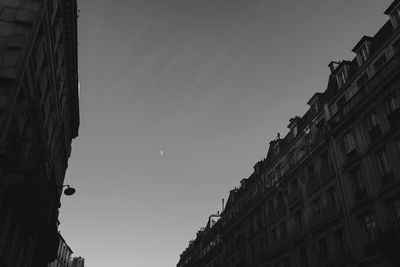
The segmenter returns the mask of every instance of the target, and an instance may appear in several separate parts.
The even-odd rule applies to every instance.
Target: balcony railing
[[[394,177],[393,172],[389,172],[384,174],[381,176],[382,183],[385,184],[389,183],[394,180]]]
[[[329,255],[328,256],[326,259],[327,264],[324,266],[331,267],[343,267],[347,266],[353,262],[351,251],[345,250],[344,251],[340,251],[333,254]]]
[[[237,212],[233,217],[229,219],[225,225],[225,228],[228,229],[233,225],[239,222],[242,217],[254,207],[262,200],[262,195],[261,193],[257,193],[248,200]]]
[[[8,165],[11,169],[19,171],[24,171],[29,172],[35,167],[35,163],[38,157],[37,155],[37,149],[32,139],[25,139],[17,138],[9,143],[6,148],[5,157],[8,163]]]
[[[335,113],[330,120],[330,123],[334,125],[334,126],[342,122],[347,118],[349,113],[359,106],[361,102],[368,98],[368,96],[373,96],[372,92],[382,85],[392,74],[400,69],[400,53],[398,53],[390,59],[381,69],[377,71],[373,77],[346,103],[344,107]]]
[[[341,209],[336,207],[333,205],[328,205],[330,206],[323,208],[320,212],[313,215],[309,218],[309,226],[312,231],[330,222],[336,218],[337,217],[341,215]]]
[[[319,179],[320,178],[314,177],[316,178],[310,179],[306,182],[306,190],[308,194],[309,194],[318,188],[321,184],[321,183]]]
[[[274,223],[277,220],[286,213],[286,208],[284,204],[279,204],[276,209],[268,213],[267,218],[267,223],[270,224]]]
[[[289,194],[288,199],[288,203],[291,207],[292,206],[302,201],[303,200],[303,196],[302,191],[300,188],[297,188]]]

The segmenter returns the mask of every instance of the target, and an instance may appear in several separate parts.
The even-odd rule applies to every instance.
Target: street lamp
[[[77,191],[74,188],[69,185],[64,185],[56,188],[59,189],[60,189],[64,187],[68,187],[64,190],[64,194],[68,196],[74,195],[73,194]]]

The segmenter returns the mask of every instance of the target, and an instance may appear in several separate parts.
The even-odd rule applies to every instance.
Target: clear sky
[[[238,185],[240,180],[250,175],[254,164],[266,156],[269,141],[279,133],[286,134],[289,119],[306,111],[308,99],[317,91],[325,90],[329,72],[328,63],[332,60],[353,59],[351,50],[363,35],[374,35],[387,19],[383,13],[391,0],[203,0],[79,0],[79,60],[81,123],[79,137],[74,141],[65,182],[77,188],[76,194],[70,197],[63,196],[60,211],[60,230],[76,256],[84,256],[87,267],[146,267],[175,266],[181,253],[200,227],[205,226],[209,215],[221,210],[221,198],[227,198],[230,189]]]

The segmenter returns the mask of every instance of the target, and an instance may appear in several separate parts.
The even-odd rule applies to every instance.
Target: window
[[[353,86],[351,86],[347,89],[346,94],[347,99],[351,99],[358,91],[359,88],[353,84],[351,85]]]
[[[272,243],[277,241],[277,230],[275,229],[274,228],[271,232],[271,245]]]
[[[276,158],[278,156],[280,152],[279,148],[279,144],[276,144],[273,149],[274,155]]]
[[[354,150],[355,150],[355,141],[352,133],[350,132],[344,136],[344,142],[345,150],[346,154],[348,154]]]
[[[356,167],[358,168],[353,169],[350,174],[351,178],[352,187],[354,191],[355,192],[359,192],[363,190],[364,189],[364,185],[363,185],[361,168],[360,167]]]
[[[309,266],[308,261],[307,249],[306,248],[302,248],[304,249],[301,249],[300,254],[300,259],[301,267],[307,267]]]
[[[366,71],[365,73],[364,73],[357,79],[356,84],[357,82],[357,87],[360,89],[361,88],[367,83],[369,79],[368,74]]]
[[[302,211],[300,210],[296,212],[294,216],[295,226],[301,228],[302,228]]]
[[[365,44],[358,50],[357,55],[357,57],[359,65],[360,67],[368,58],[368,48],[366,44]]]
[[[279,178],[283,177],[282,176],[282,170],[280,162],[275,168],[276,177]]]
[[[322,238],[318,241],[319,252],[319,256],[322,257],[326,257],[328,255],[327,242],[326,238],[324,237]]]
[[[385,101],[385,104],[388,114],[390,114],[399,108],[399,102],[398,98],[396,94],[392,94],[392,95],[388,97]]]
[[[293,166],[295,163],[295,155],[294,153],[296,152],[292,151],[288,153],[288,160],[289,166]]]
[[[397,138],[396,142],[396,146],[399,153],[400,151],[400,138]]]
[[[298,183],[297,179],[294,179],[291,183],[291,193],[295,193],[298,189]]]
[[[334,232],[334,234],[335,244],[337,252],[344,251],[345,249],[345,247],[343,237],[343,233],[342,229],[340,229]]]
[[[330,164],[328,152],[324,152],[321,157],[321,168],[322,170],[326,170],[326,171],[330,170]]]
[[[392,207],[394,215],[394,217],[396,220],[400,220],[400,199],[396,199],[396,200],[392,202]]]
[[[312,105],[313,110],[317,113],[319,111],[319,107],[318,102],[314,102]]]
[[[389,174],[391,170],[390,169],[387,158],[387,154],[385,149],[382,149],[382,150],[376,153],[376,157],[380,174],[381,176],[385,176]]]
[[[393,25],[395,28],[399,26],[400,24],[400,7],[396,7],[398,8],[394,10],[390,15],[391,20]]]
[[[293,127],[292,132],[293,138],[295,138],[297,136],[298,132],[298,126],[297,125]]]
[[[377,236],[376,222],[371,214],[368,214],[363,217],[363,221],[364,227],[366,233],[367,239],[370,242],[376,240]]]
[[[346,69],[345,68],[341,68],[343,69],[339,71],[337,75],[337,80],[339,87],[341,87],[346,83],[347,77]]]
[[[320,199],[318,196],[317,198],[316,198],[312,201],[313,213],[314,215],[318,215],[319,214],[321,210]]]
[[[287,256],[284,260],[284,265],[282,266],[286,267],[290,267],[290,261],[288,257]]]
[[[286,222],[282,222],[280,226],[280,238],[285,238],[287,235],[287,231]]]
[[[399,50],[400,52],[400,38],[396,40],[393,44],[393,49],[396,54]]]
[[[343,108],[346,104],[347,101],[346,96],[343,96],[338,100],[337,105],[336,103],[338,109]]]
[[[367,119],[368,126],[370,130],[378,126],[379,126],[379,124],[377,114],[375,110],[373,111],[372,111],[368,114],[366,119]]]
[[[374,63],[373,65],[375,70],[376,71],[380,70],[385,64],[387,61],[387,59],[386,54],[383,53]]]
[[[328,199],[327,197],[328,205],[330,205],[332,207],[336,207],[337,199],[336,191],[335,187],[332,187],[327,190],[327,195]]]
[[[307,169],[308,173],[309,180],[314,180],[316,179],[315,172],[314,164],[310,164],[312,165],[309,165]]]

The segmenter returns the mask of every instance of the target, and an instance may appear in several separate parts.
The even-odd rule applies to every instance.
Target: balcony
[[[313,215],[309,218],[309,226],[311,231],[313,231],[317,230],[321,227],[331,222],[342,214],[342,213],[341,209],[336,207],[333,205],[328,205],[330,206],[323,208],[320,212]]]
[[[16,138],[8,143],[5,153],[5,158],[9,166],[12,170],[28,172],[32,171],[35,167],[36,160],[38,159],[38,156],[36,155],[37,151],[35,144],[32,139],[26,139]]]
[[[362,102],[366,102],[366,101],[374,96],[378,88],[382,89],[384,84],[388,81],[390,76],[399,71],[400,67],[400,53],[396,53],[380,70],[378,70],[375,74],[362,88],[359,88],[359,90],[352,98],[348,100],[344,107],[334,114],[329,121],[330,124],[335,127],[342,123],[349,118],[349,114],[356,108],[361,106]],[[393,119],[400,121],[399,116],[398,114],[396,119],[393,115]]]
[[[390,125],[392,128],[398,125],[400,125],[400,108],[398,108],[391,113],[387,115],[387,118],[390,124]]]
[[[302,190],[299,188],[297,188],[289,194],[288,198],[288,202],[289,206],[292,206],[303,201],[303,197]]]
[[[336,254],[328,255],[328,256],[326,260],[327,262],[326,266],[329,267],[343,267],[353,263],[351,251],[345,250],[344,251],[340,251],[335,253]]]
[[[225,225],[225,229],[229,229],[230,228],[234,225],[238,223],[241,219],[242,218],[255,207],[256,207],[258,203],[262,200],[262,196],[261,193],[257,193],[244,204],[240,209],[233,217],[229,219]]]
[[[374,126],[369,132],[369,136],[372,143],[378,140],[382,135],[382,131],[380,126],[378,125]]]
[[[384,184],[388,184],[392,182],[395,178],[394,177],[393,172],[389,171],[391,172],[386,173],[381,176],[382,183]]]
[[[400,262],[400,219],[390,222],[386,228],[379,234],[377,239],[369,242],[365,245],[365,255],[368,256],[376,254],[386,255],[385,256],[389,261],[393,263],[393,266],[399,266]]]

